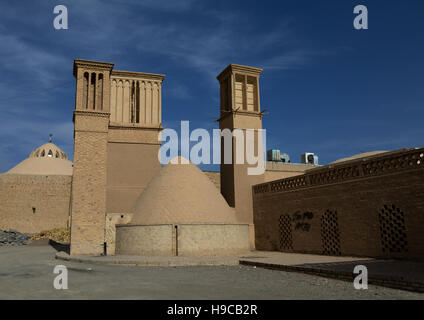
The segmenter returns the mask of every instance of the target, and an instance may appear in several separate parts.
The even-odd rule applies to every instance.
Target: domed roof
[[[137,201],[134,210],[134,215],[131,224],[163,224],[186,223],[237,223],[234,209],[230,207],[215,186],[203,172],[192,163],[182,164],[181,157],[178,157],[178,164],[169,163],[161,169],[148,185]],[[172,162],[176,163],[175,158]]]
[[[389,151],[372,151],[370,152],[366,152],[354,155],[353,156],[340,159],[337,160],[331,163],[332,164],[340,163],[343,162],[347,161],[352,160],[363,158],[376,155],[387,152]]]
[[[28,158],[24,160],[13,168],[9,170],[6,174],[17,174],[40,175],[73,175],[73,169],[72,162],[68,160],[66,153],[65,153],[53,143],[49,142],[41,146],[32,152]]]
[[[30,154],[30,158],[36,158],[47,157],[52,158],[63,159],[67,160],[68,158],[65,152],[64,152],[60,149],[54,144],[50,142],[41,146],[35,150]]]

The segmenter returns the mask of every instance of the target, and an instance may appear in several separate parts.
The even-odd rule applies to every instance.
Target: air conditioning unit
[[[271,161],[276,162],[282,161],[280,159],[280,150],[276,149],[271,149],[267,151],[267,161]]]
[[[313,153],[305,153],[301,155],[301,163],[306,164],[318,165],[318,156]]]
[[[289,155],[285,153],[281,153],[281,151],[277,149],[271,149],[267,151],[267,161],[277,162],[290,163],[290,157]]]
[[[290,163],[290,156],[288,154],[284,153],[280,153],[280,161],[284,163]]]

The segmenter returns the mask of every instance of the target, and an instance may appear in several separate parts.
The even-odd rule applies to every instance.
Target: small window
[[[52,150],[49,150],[48,155],[48,157],[52,158],[53,157],[53,153]]]
[[[45,151],[44,149],[41,153],[41,157],[45,157]]]
[[[58,158],[59,158],[59,152],[57,150],[56,153],[55,157]]]

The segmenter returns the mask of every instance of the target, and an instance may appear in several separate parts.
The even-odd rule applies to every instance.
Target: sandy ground
[[[369,286],[368,290],[354,290],[352,283],[302,274],[239,266],[162,267],[143,267],[90,264],[54,260],[55,249],[49,246],[35,247],[21,246],[23,247],[0,247],[0,299],[424,299],[424,294],[373,286]],[[69,290],[56,290],[53,286],[54,279],[57,275],[53,273],[54,266],[62,264],[68,266]]]

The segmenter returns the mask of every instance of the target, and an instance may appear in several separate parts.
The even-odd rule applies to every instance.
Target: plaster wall
[[[135,255],[158,256],[170,256],[175,255],[174,226],[171,224],[167,225],[116,225],[116,254],[125,255]]]
[[[161,164],[158,160],[157,156],[160,146],[155,144],[113,143],[108,143],[107,150],[107,186],[106,209],[107,213],[123,212],[126,213],[131,212],[137,200],[142,193],[149,182],[161,168]]]
[[[241,253],[249,251],[250,247],[249,242],[249,226],[240,224],[169,224],[165,225],[116,225],[116,254],[125,255],[170,256],[170,255],[187,256],[200,256],[227,255]]]
[[[250,250],[249,239],[249,228],[248,224],[231,225],[217,224],[182,224],[178,226],[178,256],[201,256],[226,255],[237,254],[243,252],[247,252]]]
[[[108,255],[114,255],[116,248],[116,225],[123,224],[128,224],[131,222],[133,215],[132,213],[106,213],[105,231],[106,253]]]
[[[71,185],[72,176],[52,176],[30,175],[8,174],[0,174],[0,229],[7,230],[11,229],[27,233],[35,233],[56,228],[64,228],[68,226]]]

